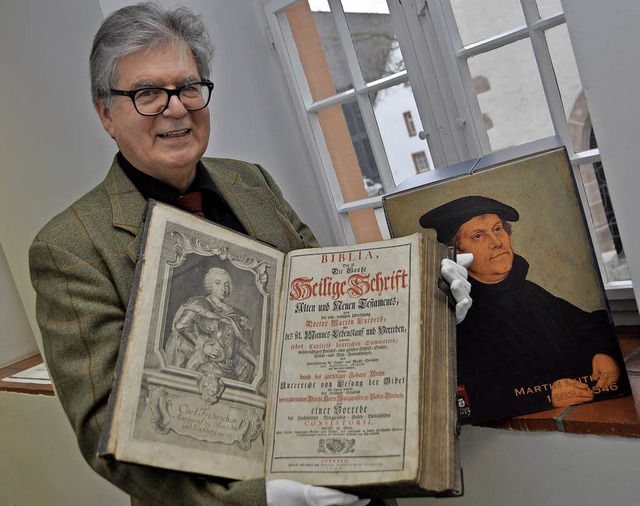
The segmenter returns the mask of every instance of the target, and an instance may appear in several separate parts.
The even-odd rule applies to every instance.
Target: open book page
[[[273,478],[285,477],[318,485],[352,485],[415,479],[418,472],[419,439],[419,414],[422,295],[421,239],[416,235],[409,238],[338,248],[292,252],[287,259],[283,286],[284,294],[274,368],[271,420],[272,442],[268,445],[267,476]]]
[[[132,304],[129,308],[118,367],[117,384],[112,395],[110,421],[101,445],[102,453],[112,453],[120,460],[238,479],[258,478],[264,476],[264,420],[267,403],[270,342],[275,324],[274,309],[278,304],[284,255],[270,247],[174,208],[155,203],[148,216],[144,248],[141,253]]]

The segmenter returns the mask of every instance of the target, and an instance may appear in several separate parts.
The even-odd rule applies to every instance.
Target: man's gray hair
[[[163,47],[173,42],[185,44],[191,51],[201,79],[209,79],[214,48],[201,16],[194,13],[185,7],[168,9],[151,2],[143,2],[138,4],[124,7],[115,11],[106,17],[95,36],[90,57],[91,92],[94,103],[102,102],[105,106],[110,107],[111,101],[110,88],[114,87],[117,80],[117,66],[120,59],[129,54],[142,49],[156,47]]]

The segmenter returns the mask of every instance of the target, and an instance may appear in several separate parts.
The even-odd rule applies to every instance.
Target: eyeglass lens
[[[140,113],[152,115],[161,113],[166,107],[169,101],[169,95],[166,90],[158,88],[149,88],[138,91],[134,96],[134,102],[137,109]],[[208,103],[210,91],[208,87],[201,84],[196,83],[180,89],[178,96],[186,110],[196,110],[204,108]]]

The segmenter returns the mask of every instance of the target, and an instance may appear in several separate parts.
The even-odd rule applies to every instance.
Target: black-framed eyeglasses
[[[171,97],[176,95],[187,111],[196,111],[207,107],[210,100],[214,84],[209,81],[203,81],[189,84],[172,89],[156,87],[148,87],[131,90],[125,90],[109,89],[112,95],[126,96],[131,99],[137,112],[144,116],[153,116],[161,114],[168,108]]]

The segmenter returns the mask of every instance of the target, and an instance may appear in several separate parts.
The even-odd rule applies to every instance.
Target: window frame
[[[406,111],[402,113],[405,124],[409,137],[413,137],[417,135],[417,131],[416,128],[415,123],[413,119],[411,111]]]
[[[416,174],[424,173],[430,170],[430,168],[426,151],[418,151],[411,154],[414,165],[416,170]],[[420,163],[422,159],[424,159],[426,167],[424,170],[421,170],[421,163]]]
[[[347,216],[349,212],[373,208],[379,214],[383,202],[380,196],[347,202],[343,199],[316,113],[323,109],[355,99],[359,105],[383,185],[388,193],[396,188],[368,93],[410,81],[423,129],[418,135],[427,142],[426,149],[434,167],[442,167],[492,153],[484,118],[481,112],[467,61],[472,57],[523,39],[530,41],[554,131],[566,147],[577,181],[580,181],[579,166],[601,161],[598,148],[575,151],[545,34],[547,30],[567,23],[562,11],[540,16],[536,0],[520,0],[526,24],[463,46],[450,0],[387,0],[392,24],[402,51],[406,70],[370,83],[364,83],[340,0],[328,0],[351,72],[353,89],[313,102],[286,19],[286,10],[300,0],[261,0],[267,18],[272,44],[281,61],[311,155],[321,183],[323,196],[329,207],[333,208],[331,224],[337,238],[343,243],[353,243],[355,237]],[[616,290],[615,299],[633,296],[631,281],[610,282],[606,279],[602,254],[596,254],[608,294]],[[596,237],[592,219],[587,211],[586,220],[592,238]],[[582,202],[587,203],[584,186],[577,184]]]
[[[596,240],[596,233],[593,220],[588,210],[586,191],[581,182],[580,166],[601,162],[600,151],[596,148],[577,151],[569,129],[569,121],[565,112],[560,90],[557,82],[553,63],[545,35],[548,30],[566,24],[564,12],[560,11],[544,15],[540,15],[536,0],[519,0],[524,16],[525,24],[487,38],[465,45],[463,44],[450,0],[424,0],[424,7],[434,19],[433,24],[445,57],[449,63],[447,67],[452,81],[461,80],[464,90],[464,97],[458,97],[469,104],[470,120],[464,123],[476,130],[476,136],[480,141],[481,151],[478,156],[492,153],[486,129],[467,62],[469,58],[497,49],[520,40],[529,39],[533,52],[554,131],[566,148],[573,170],[579,195],[585,209],[586,222],[596,253],[595,257],[603,279],[607,296],[614,301],[634,297],[631,280],[619,281],[609,281],[606,276],[603,258]]]

